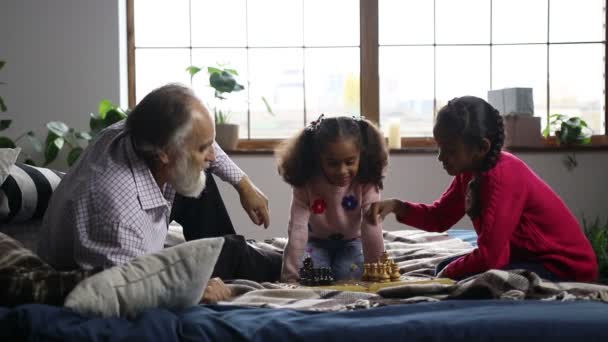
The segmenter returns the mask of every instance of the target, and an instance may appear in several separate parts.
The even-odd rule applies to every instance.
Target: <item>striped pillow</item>
[[[23,222],[28,220],[42,217],[48,205],[52,193],[59,183],[63,174],[46,168],[36,167],[20,163],[16,163],[10,167],[8,176],[0,187],[0,222],[7,223]]]

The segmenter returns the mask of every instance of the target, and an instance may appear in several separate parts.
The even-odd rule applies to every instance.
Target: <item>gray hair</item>
[[[177,84],[168,84],[152,91],[141,100],[129,115],[126,121],[126,129],[130,134],[136,153],[150,164],[157,160],[159,150],[167,149],[177,151],[191,131],[192,127],[192,116],[191,111],[193,104],[200,101],[190,88]]]

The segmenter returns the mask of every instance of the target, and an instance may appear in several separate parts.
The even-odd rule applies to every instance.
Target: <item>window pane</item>
[[[383,0],[378,2],[379,8],[379,41],[380,45],[395,44],[432,44],[434,39],[433,24],[433,1],[425,0],[414,0],[410,1],[396,0]]]
[[[436,38],[438,44],[453,44],[486,43],[490,43],[490,1],[486,0],[436,0]]]
[[[190,81],[189,76],[185,69],[190,63],[190,56],[189,49],[136,49],[136,102],[138,102],[153,89],[171,82],[176,82],[189,85]]]
[[[493,46],[492,73],[492,88],[497,89],[517,87],[526,87],[533,88],[534,106],[535,116],[540,117],[544,125],[546,119],[547,62],[546,58],[547,52],[546,46],[529,45],[525,46]]]
[[[606,33],[603,28],[605,17],[604,10],[605,0],[550,0],[550,42],[603,41]]]
[[[246,46],[246,2],[242,0],[225,0],[219,1],[197,0],[191,0],[192,34],[192,45],[198,47]]]
[[[359,46],[359,0],[334,0],[330,1],[322,0],[305,0],[304,5],[304,44],[307,46]]]
[[[305,77],[307,122],[324,112],[328,116],[351,115],[359,115],[360,107],[359,48],[316,48],[305,50]]]
[[[303,89],[303,49],[299,48],[271,49],[255,49],[251,48],[249,55],[251,130],[251,136],[255,138],[282,138],[290,136],[304,126]],[[271,106],[275,115],[268,114],[261,97],[266,98]]]
[[[303,10],[302,0],[247,0],[248,14],[248,40],[250,46],[302,46],[303,42]]]
[[[492,21],[492,36],[493,43],[520,43],[543,42],[547,42],[547,25],[548,9],[547,0],[493,0],[492,5],[492,10],[493,14]]]
[[[400,119],[401,135],[414,136],[431,136],[433,123],[433,99],[434,95],[433,74],[433,68],[434,62],[433,47],[381,47],[379,51],[380,95],[380,119],[381,127],[386,128],[392,119]]]
[[[439,109],[453,98],[468,95],[476,96],[485,99],[490,85],[490,62],[489,64],[490,47],[482,46],[459,46],[457,47],[437,47],[436,56],[436,87],[437,105]]]
[[[229,111],[229,123],[240,124],[239,134],[241,138],[248,138],[247,115],[248,104],[247,101],[248,86],[247,81],[247,57],[245,48],[238,49],[193,49],[192,54],[193,65],[203,68],[194,78],[192,83],[193,88],[197,94],[207,105],[211,112],[216,108]],[[206,67],[219,65],[229,68],[234,69],[239,73],[237,79],[239,83],[246,87],[244,90],[224,95],[225,100],[218,99],[214,97],[214,90],[209,84],[209,75]]]
[[[604,44],[588,44],[576,45],[551,45],[550,50],[550,114],[558,113],[573,116],[579,116],[584,119],[595,134],[604,134],[603,123],[604,115],[602,109],[604,105],[604,80],[603,76],[604,66],[603,62],[604,54]]]
[[[171,2],[160,0],[136,0],[134,3],[134,17],[135,45],[139,47],[143,46],[156,47],[184,47],[189,46],[190,42],[189,13],[189,0],[176,0]]]

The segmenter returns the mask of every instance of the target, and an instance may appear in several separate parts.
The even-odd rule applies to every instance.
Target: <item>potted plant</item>
[[[608,284],[608,220],[604,223],[597,217],[593,222],[588,221],[584,218],[582,219],[584,231],[588,240],[589,240],[596,255],[599,269],[599,280],[601,283]]]
[[[239,138],[239,125],[230,123],[231,112],[224,103],[227,99],[227,94],[244,90],[244,86],[237,81],[238,73],[235,69],[227,68],[223,64],[216,67],[208,67],[207,71],[209,75],[209,84],[214,90],[214,97],[220,102],[212,106],[215,120],[216,130],[216,142],[225,150],[235,150],[237,146]],[[195,66],[191,66],[186,69],[192,78],[203,69]],[[268,101],[263,97],[261,98],[265,105],[268,113],[274,115]]]
[[[578,145],[586,145],[591,143],[591,131],[588,127],[587,123],[579,117],[568,117],[567,115],[559,114],[553,114],[549,116],[550,122],[545,129],[543,133],[545,137],[549,136],[551,127],[555,128],[555,134],[559,145],[569,146]]]

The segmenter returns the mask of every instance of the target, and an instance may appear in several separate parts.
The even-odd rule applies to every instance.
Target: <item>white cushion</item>
[[[17,148],[13,149],[9,148],[0,148],[0,185],[2,185],[8,176],[10,172],[11,167],[16,161],[21,149],[17,147]]]
[[[133,318],[143,311],[154,308],[163,308],[176,311],[198,304],[214,268],[224,242],[224,238],[212,238],[191,241],[151,254],[139,257],[128,263],[105,270],[79,283],[66,299],[64,305],[82,314],[106,317],[124,317]]]

